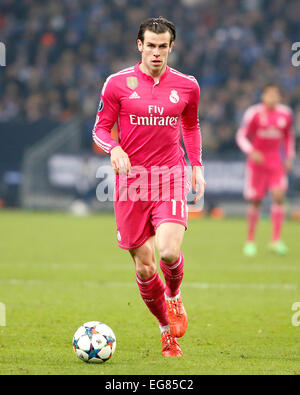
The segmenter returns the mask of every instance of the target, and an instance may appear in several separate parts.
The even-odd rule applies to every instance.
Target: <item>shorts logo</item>
[[[138,86],[138,81],[137,77],[127,77],[127,87],[131,89],[131,90],[135,90]]]
[[[179,98],[178,94],[176,90],[172,90],[170,95],[169,98],[171,102],[175,104],[179,102]]]
[[[121,235],[119,231],[117,231],[117,240],[120,241],[121,241]]]
[[[102,99],[103,98],[101,98],[98,109],[98,112],[102,111],[103,107],[104,107],[104,103]]]

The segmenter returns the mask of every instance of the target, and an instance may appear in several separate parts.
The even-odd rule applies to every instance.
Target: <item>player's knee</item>
[[[155,257],[152,256],[152,254],[141,254],[143,255],[135,256],[134,259],[136,272],[139,277],[144,280],[154,275],[156,271],[156,266]]]
[[[259,209],[261,206],[262,201],[258,199],[257,200],[253,200],[250,202],[250,206],[252,206],[254,208]]]
[[[168,264],[170,264],[174,262],[179,258],[180,252],[181,251],[174,247],[166,247],[168,248],[163,248],[160,252],[160,259],[167,263]]]
[[[136,272],[139,277],[143,280],[145,280],[151,277],[155,274],[156,270],[156,266],[154,262],[138,262],[140,263],[136,264]]]
[[[156,265],[155,254],[153,249],[152,246],[145,243],[142,247],[136,250],[129,251],[134,261],[135,267],[136,272],[139,277],[144,280],[154,275],[156,271]]]
[[[274,203],[278,205],[283,205],[284,201],[283,197],[279,197],[274,199]]]
[[[284,193],[280,191],[278,192],[273,193],[273,199],[274,203],[280,205],[284,203]]]

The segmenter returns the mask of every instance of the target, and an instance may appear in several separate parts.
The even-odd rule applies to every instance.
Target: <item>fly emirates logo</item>
[[[160,107],[155,105],[148,105],[148,111],[149,115],[145,116],[138,116],[134,114],[129,114],[130,120],[130,124],[134,125],[151,126],[175,126],[177,125],[178,117],[165,116],[163,115],[164,111],[164,107]]]

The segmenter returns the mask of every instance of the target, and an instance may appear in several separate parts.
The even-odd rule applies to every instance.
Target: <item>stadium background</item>
[[[100,164],[109,164],[109,159],[93,146],[91,136],[101,88],[108,75],[137,62],[140,58],[136,46],[136,36],[140,22],[150,16],[165,16],[175,23],[177,31],[176,49],[169,60],[172,66],[197,78],[201,88],[200,116],[203,144],[203,156],[207,186],[205,205],[208,209],[220,204],[229,214],[241,214],[244,210],[242,195],[244,172],[244,158],[237,148],[234,138],[243,113],[248,106],[259,101],[262,88],[267,81],[279,82],[284,92],[284,102],[293,108],[295,116],[296,149],[299,156],[300,148],[300,69],[291,65],[292,43],[300,40],[299,13],[299,1],[231,0],[226,1],[186,0],[145,1],[135,0],[60,0],[47,3],[37,0],[2,0],[0,6],[0,41],[6,45],[6,67],[0,67],[0,197],[2,206],[21,206],[29,208],[68,209],[74,200],[81,199],[88,203],[95,211],[112,208],[111,204],[99,204],[94,190],[99,182],[94,174]],[[290,181],[289,201],[293,211],[299,209],[300,164],[297,160]]]
[[[300,67],[292,67],[292,43],[300,41],[299,0],[164,0],[51,0],[0,0],[0,41],[6,45],[6,67],[0,67],[0,263],[0,374],[96,374],[99,388],[102,375],[135,374],[300,374],[299,316],[292,308],[299,298],[299,223],[289,217],[299,209],[300,152]],[[157,325],[138,294],[133,266],[127,253],[117,247],[114,217],[110,203],[96,200],[95,188],[101,180],[95,176],[100,164],[107,166],[109,158],[93,146],[91,136],[102,86],[108,75],[139,60],[135,41],[140,21],[148,16],[166,16],[177,25],[178,37],[171,61],[173,67],[196,77],[201,87],[200,115],[206,180],[205,209],[220,205],[227,217],[219,221],[209,217],[190,219],[183,246],[186,264],[182,292],[189,317],[188,332],[179,340],[185,357],[179,359],[162,359]],[[290,181],[287,205],[289,220],[284,224],[283,237],[290,250],[286,257],[273,255],[268,249],[271,232],[268,198],[264,206],[265,217],[260,222],[257,234],[258,255],[252,260],[242,254],[245,232],[245,203],[242,196],[245,159],[236,146],[234,137],[245,108],[259,99],[261,88],[270,79],[281,83],[284,93],[284,101],[294,109],[297,158]],[[72,348],[72,335],[81,324],[91,320],[103,321],[112,327],[117,337],[117,350],[111,361],[101,365],[84,364],[75,357]],[[91,205],[95,215],[69,216],[68,209],[85,214],[84,205],[73,204],[79,199]]]

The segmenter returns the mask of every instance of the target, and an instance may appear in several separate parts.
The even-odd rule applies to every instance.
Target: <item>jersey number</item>
[[[177,201],[173,199],[171,199],[172,203],[172,215],[176,216],[177,210]],[[179,202],[181,205],[180,210],[181,208],[181,217],[184,218],[185,202],[182,200],[179,201]]]

